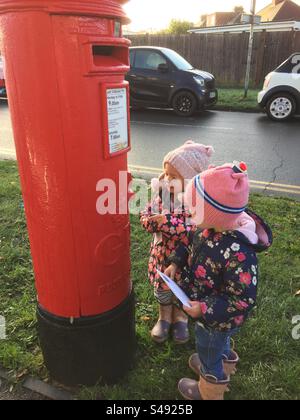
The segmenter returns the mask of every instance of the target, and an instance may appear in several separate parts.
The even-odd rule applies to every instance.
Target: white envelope
[[[189,302],[190,300],[180,287],[170,278],[163,273],[161,271],[157,270],[158,273],[166,284],[167,284],[170,289],[179,300],[181,303],[187,307],[192,308],[192,307]]]

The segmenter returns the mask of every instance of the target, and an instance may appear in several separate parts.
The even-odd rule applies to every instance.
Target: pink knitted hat
[[[168,153],[165,157],[163,161],[163,168],[167,162],[172,165],[180,174],[184,179],[192,179],[193,177],[207,169],[209,164],[209,159],[212,155],[214,151],[213,146],[207,146],[193,142],[194,141],[188,140],[185,144],[178,148]]]
[[[219,167],[214,167],[210,166],[208,170],[197,176],[188,184],[185,194],[185,200],[191,212],[195,214],[194,220],[197,225],[207,228],[216,228],[224,230],[236,229],[237,221],[246,208],[249,198],[249,182],[246,163],[242,163],[226,164]]]

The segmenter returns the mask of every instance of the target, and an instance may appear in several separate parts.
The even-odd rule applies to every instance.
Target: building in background
[[[196,25],[199,27],[210,27],[219,26],[232,25],[241,23],[241,18],[243,13],[239,11],[235,12],[231,12],[216,12],[208,15],[204,15],[200,18],[200,22]]]
[[[261,22],[272,22],[295,21],[300,21],[300,6],[290,0],[272,0],[272,3],[267,6],[256,14],[261,17]],[[217,12],[210,14],[201,16],[200,20],[196,26],[199,28],[222,27],[229,25],[241,25],[242,21],[243,12],[240,7],[236,7],[234,12]]]
[[[300,6],[290,0],[273,0],[272,3],[267,6],[256,14],[262,17],[262,22],[268,22],[291,21],[300,21]]]

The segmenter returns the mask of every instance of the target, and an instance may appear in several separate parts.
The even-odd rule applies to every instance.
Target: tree
[[[167,33],[172,34],[178,35],[181,34],[186,34],[188,30],[192,28],[194,26],[193,23],[187,21],[181,20],[172,19],[170,22],[169,26],[167,29]]]
[[[245,11],[243,6],[236,6],[234,9],[234,13],[237,15],[244,13]]]

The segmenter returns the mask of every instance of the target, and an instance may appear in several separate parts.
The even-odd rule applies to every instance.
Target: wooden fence
[[[176,51],[184,57],[196,68],[208,71],[215,75],[219,86],[235,87],[239,86],[243,86],[246,69],[248,43],[249,37],[249,33],[235,34],[198,34],[176,35],[141,35],[127,36],[132,42],[132,46],[150,45],[170,48]],[[251,85],[256,88],[260,87],[263,83],[265,76],[293,53],[300,52],[300,32],[265,32],[255,33],[254,47],[251,74]]]

